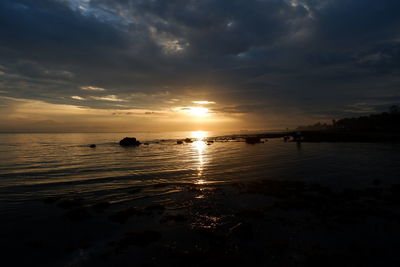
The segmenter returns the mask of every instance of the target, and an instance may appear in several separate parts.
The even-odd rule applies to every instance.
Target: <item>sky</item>
[[[273,130],[384,111],[391,105],[400,103],[400,0],[143,0],[0,0],[0,132],[112,132],[135,131],[208,130]]]

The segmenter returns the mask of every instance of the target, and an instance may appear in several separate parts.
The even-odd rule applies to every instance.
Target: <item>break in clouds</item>
[[[3,116],[15,114],[18,101],[40,101],[50,105],[61,104],[106,111],[110,114],[128,114],[122,111],[134,109],[140,114],[159,114],[192,104],[205,105],[215,114],[228,117],[241,115],[253,119],[263,127],[295,126],[300,123],[380,111],[400,102],[400,15],[400,2],[396,0],[245,0],[167,0],[1,0],[0,6],[0,107]]]

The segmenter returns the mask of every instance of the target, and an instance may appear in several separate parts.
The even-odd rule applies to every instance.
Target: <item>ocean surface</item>
[[[2,245],[13,252],[17,251],[33,240],[44,239],[48,240],[60,234],[58,227],[69,227],[63,230],[65,243],[76,233],[95,231],[92,225],[102,225],[102,223],[91,223],[78,229],[59,218],[65,218],[57,207],[43,204],[43,200],[53,197],[83,199],[87,208],[97,203],[112,203],[115,207],[110,213],[125,206],[133,205],[139,207],[153,203],[161,203],[173,211],[180,202],[175,196],[182,191],[180,185],[188,186],[193,185],[220,185],[262,180],[302,181],[326,185],[334,189],[359,188],[371,187],[377,181],[382,187],[400,183],[400,144],[342,143],[286,143],[279,139],[271,139],[263,143],[254,145],[233,141],[208,144],[204,141],[208,137],[223,135],[228,133],[204,132],[191,132],[147,133],[98,133],[36,134],[0,134],[0,235],[1,239],[6,242]],[[104,235],[97,236],[96,244],[107,244],[106,240],[116,236],[120,228],[110,227],[106,217],[98,220],[104,223]],[[120,147],[118,142],[126,136],[132,136],[149,144],[138,147]],[[64,252],[56,250],[48,260],[48,266],[54,266]],[[176,139],[193,138],[195,142],[178,145]],[[195,196],[200,201],[207,201],[207,194]],[[78,255],[64,260],[62,266],[69,261],[74,261]],[[32,257],[39,257],[35,250],[29,250]],[[35,259],[43,266],[47,265],[41,259]],[[89,148],[88,144],[96,144],[97,148]],[[57,242],[53,240],[49,247],[54,247]],[[208,206],[214,201],[210,197]]]
[[[400,182],[400,146],[396,144],[346,143],[303,143],[300,147],[294,143],[285,143],[280,139],[271,139],[262,144],[250,145],[243,142],[218,142],[208,145],[203,141],[208,137],[214,137],[225,133],[195,131],[191,132],[145,133],[110,133],[24,134],[0,134],[0,192],[1,212],[11,212],[28,201],[49,196],[73,194],[87,198],[116,200],[125,198],[122,193],[126,188],[137,187],[143,188],[163,184],[187,183],[191,184],[224,183],[262,179],[300,180],[326,184],[336,187],[370,186],[374,179],[379,179],[388,184]],[[150,143],[139,147],[120,147],[117,142],[125,136],[135,136],[140,141]],[[198,141],[189,144],[177,145],[175,140],[188,137]],[[97,148],[89,148],[88,144],[96,144]]]

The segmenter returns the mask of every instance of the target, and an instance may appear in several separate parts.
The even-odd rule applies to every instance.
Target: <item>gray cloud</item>
[[[396,0],[377,1],[373,0],[254,0],[250,1],[236,0],[173,0],[169,1],[155,0],[94,0],[90,1],[68,0],[3,0],[0,4],[0,58],[2,63],[1,90],[7,92],[8,96],[43,100],[47,102],[73,104],[106,109],[122,104],[129,108],[142,107],[167,106],[166,100],[185,96],[190,101],[201,99],[218,102],[215,112],[230,113],[242,112],[259,115],[267,113],[284,113],[291,110],[309,115],[310,119],[336,117],[349,114],[349,106],[360,103],[360,99],[386,97],[386,104],[398,103],[400,55],[400,2]],[[107,89],[106,93],[81,89],[90,87]],[[153,96],[166,90],[171,95],[159,97]],[[376,105],[374,109],[382,109],[384,105]],[[143,95],[138,104],[138,93]]]

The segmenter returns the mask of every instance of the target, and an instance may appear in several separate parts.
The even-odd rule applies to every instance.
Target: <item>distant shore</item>
[[[285,141],[292,142],[352,142],[375,143],[381,143],[400,142],[400,133],[372,132],[350,132],[328,131],[319,131],[286,131],[271,133],[249,134],[243,134],[224,136],[220,136],[209,139],[218,140],[246,140],[246,138],[273,139],[281,138]]]

